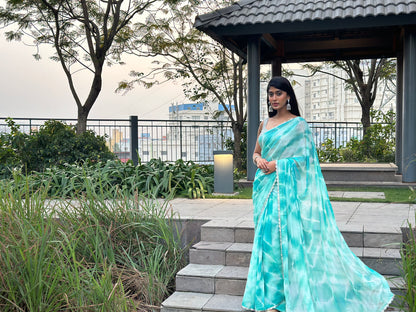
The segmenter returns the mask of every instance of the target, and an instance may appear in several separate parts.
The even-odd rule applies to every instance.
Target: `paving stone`
[[[252,243],[254,239],[254,229],[236,228],[235,230],[234,237],[234,241],[238,243]]]
[[[209,300],[203,307],[203,311],[222,311],[226,312],[230,311],[242,311],[242,305],[241,307],[242,300],[242,296],[220,295],[213,295]]]
[[[331,197],[342,198],[344,194],[344,192],[342,191],[328,191],[328,195]]]
[[[364,248],[363,252],[365,257],[384,258],[400,259],[401,258],[400,251],[399,249],[395,249],[377,248]]]
[[[343,196],[341,197],[346,198],[354,198],[373,199],[385,199],[385,195],[384,192],[344,192]]]
[[[246,280],[236,279],[215,279],[215,294],[237,295],[238,296],[243,295],[245,290]]]
[[[250,265],[251,252],[243,251],[240,252],[236,251],[231,251],[226,253],[225,264],[228,266],[244,266],[246,267]]]
[[[176,291],[188,292],[207,293],[212,293],[212,295],[215,291],[215,283],[214,278],[203,277],[183,276],[177,275],[176,278]]]
[[[252,243],[232,243],[227,249],[227,251],[243,252],[243,251],[247,252],[251,252],[253,245]]]
[[[191,263],[196,264],[204,264],[221,265],[225,265],[226,259],[225,251],[211,250],[205,250],[191,249],[189,252],[189,258]]]
[[[382,247],[399,249],[401,247],[402,239],[402,235],[398,233],[397,234],[391,233],[385,234],[387,233],[366,233],[365,231],[364,236],[364,247]]]
[[[212,294],[208,294],[192,292],[174,292],[170,297],[165,300],[162,304],[164,311],[184,311],[180,309],[186,309],[186,311],[201,311],[202,309],[213,296]],[[170,309],[178,309],[176,310],[168,310]]]
[[[232,242],[220,242],[206,241],[202,241],[198,243],[192,246],[194,247],[192,248],[199,249],[216,250],[220,251],[224,251],[232,245]]]
[[[343,237],[349,247],[364,247],[364,237],[363,232],[351,232],[347,231],[349,232],[342,232]]]
[[[201,238],[203,241],[222,242],[234,242],[234,230],[233,228],[209,227],[204,227],[204,225],[201,229]]]
[[[227,278],[242,279],[246,279],[248,274],[248,267],[234,266],[225,266],[216,274],[216,278]]]
[[[177,275],[191,276],[206,277],[214,277],[225,267],[222,265],[206,265],[190,263],[185,267],[178,272]]]
[[[398,275],[401,273],[400,266],[400,262],[398,259],[390,258],[380,258],[366,257],[362,257],[361,259],[366,265],[379,273],[383,275]]]

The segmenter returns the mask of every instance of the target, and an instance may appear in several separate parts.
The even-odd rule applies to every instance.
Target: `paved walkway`
[[[341,231],[352,231],[383,232],[387,233],[400,232],[400,226],[406,226],[408,219],[414,226],[415,222],[415,217],[416,205],[388,203],[351,202],[333,201],[332,204],[337,224]],[[173,211],[178,213],[181,219],[211,220],[218,219],[225,219],[241,222],[248,224],[252,223],[253,209],[252,199],[202,199],[194,200],[182,198],[175,198],[170,204]]]

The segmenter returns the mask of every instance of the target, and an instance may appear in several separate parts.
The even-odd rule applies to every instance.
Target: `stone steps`
[[[252,243],[254,236],[254,224],[252,221],[222,220],[212,220],[201,226],[201,241],[214,242]],[[402,242],[402,234],[398,232],[394,233],[386,231],[362,231],[346,229],[340,228],[340,229],[345,241],[351,247],[385,248],[394,249],[399,249]]]
[[[176,279],[176,290],[183,292],[194,292],[225,295],[242,296],[244,292],[248,271],[248,267],[217,265],[190,264],[177,273]],[[384,275],[394,293],[399,293],[403,284],[403,280],[401,277],[394,275]]]
[[[189,254],[190,263],[196,264],[233,266],[248,267],[250,262],[252,243],[211,242],[201,241],[193,246]],[[399,275],[400,271],[399,267],[400,263],[400,250],[398,249],[359,247],[350,247],[354,254],[358,257],[368,266],[381,274],[394,275]]]
[[[249,221],[217,219],[208,222],[201,226],[201,241],[193,245],[189,252],[189,264],[176,274],[176,292],[162,303],[162,312],[231,311],[242,311],[241,303],[246,281],[251,254],[254,231],[253,221]],[[345,228],[342,233],[347,243],[351,249],[366,265],[384,275],[388,280],[393,292],[397,294],[401,293],[403,281],[398,275],[400,274],[400,246],[402,237],[400,233],[374,232],[357,231]],[[390,307],[388,311],[396,311]]]
[[[164,302],[162,308],[162,312],[200,312],[204,311],[217,312],[239,312],[243,311],[241,305],[243,296],[239,296],[219,294],[212,294],[192,292],[181,292],[177,291]],[[391,306],[385,310],[389,312],[397,312],[402,311]]]

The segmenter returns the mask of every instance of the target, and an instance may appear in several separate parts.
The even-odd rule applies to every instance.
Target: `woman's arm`
[[[261,148],[258,141],[258,138],[263,128],[263,122],[261,122],[259,127],[258,132],[255,149],[254,148],[253,157],[253,161],[256,166],[265,172],[269,171],[268,166],[269,162],[265,159],[261,157]]]

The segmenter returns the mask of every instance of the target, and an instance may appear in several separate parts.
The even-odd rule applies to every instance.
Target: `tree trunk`
[[[78,116],[77,121],[76,132],[77,134],[81,134],[85,132],[87,129],[87,121],[89,110],[84,110],[86,109],[82,106],[80,107],[78,107]]]
[[[371,124],[370,117],[370,112],[371,106],[366,103],[365,104],[367,105],[362,105],[362,116],[361,120],[363,127],[363,137],[366,135],[367,131]]]

